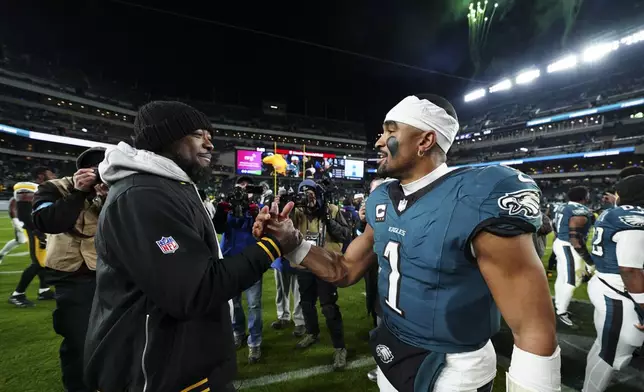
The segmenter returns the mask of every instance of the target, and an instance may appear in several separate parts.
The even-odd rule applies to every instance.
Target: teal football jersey
[[[513,169],[501,165],[481,168],[458,168],[444,175],[426,187],[406,197],[398,181],[381,184],[367,200],[367,221],[374,231],[374,250],[377,255],[380,268],[378,284],[384,323],[398,339],[410,345],[444,353],[472,351],[482,347],[500,328],[500,315],[471,250],[471,242],[480,231],[485,230],[501,236],[513,236],[536,231],[541,225],[540,190],[531,178]]]

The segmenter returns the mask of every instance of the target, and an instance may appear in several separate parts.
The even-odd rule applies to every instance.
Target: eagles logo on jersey
[[[499,207],[509,212],[509,216],[522,214],[528,218],[537,218],[541,215],[540,208],[540,196],[538,192],[533,190],[521,190],[507,194],[499,199],[498,202]]]
[[[389,348],[389,347],[386,346],[381,344],[376,346],[376,352],[378,356],[382,362],[387,363],[391,362],[394,358],[393,354]]]
[[[619,217],[620,221],[625,224],[629,226],[640,228],[644,227],[644,215],[625,215],[627,216],[623,216]]]

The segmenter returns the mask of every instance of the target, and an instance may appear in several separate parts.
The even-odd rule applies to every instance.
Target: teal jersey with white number
[[[424,188],[406,197],[398,181],[381,184],[367,200],[367,221],[374,231],[374,250],[377,255],[380,268],[378,284],[384,323],[397,338],[410,345],[438,352],[451,353],[472,351],[482,347],[500,328],[500,315],[471,250],[471,242],[479,232],[485,230],[500,236],[512,236],[534,232],[541,226],[540,190],[531,178],[513,169],[502,166],[491,166],[483,168],[462,168],[451,171]]]
[[[634,230],[644,230],[644,207],[624,205],[604,211],[597,220],[594,226],[595,230],[592,243],[591,256],[598,272],[608,274],[620,274],[617,256],[617,245],[613,237],[621,231]]]
[[[582,204],[574,202],[568,202],[558,211],[555,223],[557,238],[563,241],[570,242],[570,234],[569,223],[571,218],[578,216],[587,218],[587,222],[581,230],[581,232],[583,239],[582,243],[585,243],[587,235],[593,223],[593,213],[589,208]]]

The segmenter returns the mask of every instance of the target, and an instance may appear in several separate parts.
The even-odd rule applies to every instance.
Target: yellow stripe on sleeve
[[[268,255],[271,259],[271,260],[275,260],[276,259],[267,247],[261,242],[257,242],[257,243]]]
[[[282,255],[280,250],[273,240],[267,237],[262,237],[261,240],[265,241],[272,245],[278,255],[278,257],[281,257]]]
[[[208,378],[206,378],[202,380],[182,390],[181,392],[188,392],[208,382]]]

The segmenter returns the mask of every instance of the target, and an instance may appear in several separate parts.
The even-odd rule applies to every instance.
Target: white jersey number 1
[[[388,278],[389,284],[387,298],[385,298],[386,304],[394,311],[403,317],[404,313],[399,307],[399,295],[401,274],[400,273],[400,243],[394,241],[390,241],[386,245],[383,256],[388,261],[391,271]]]

